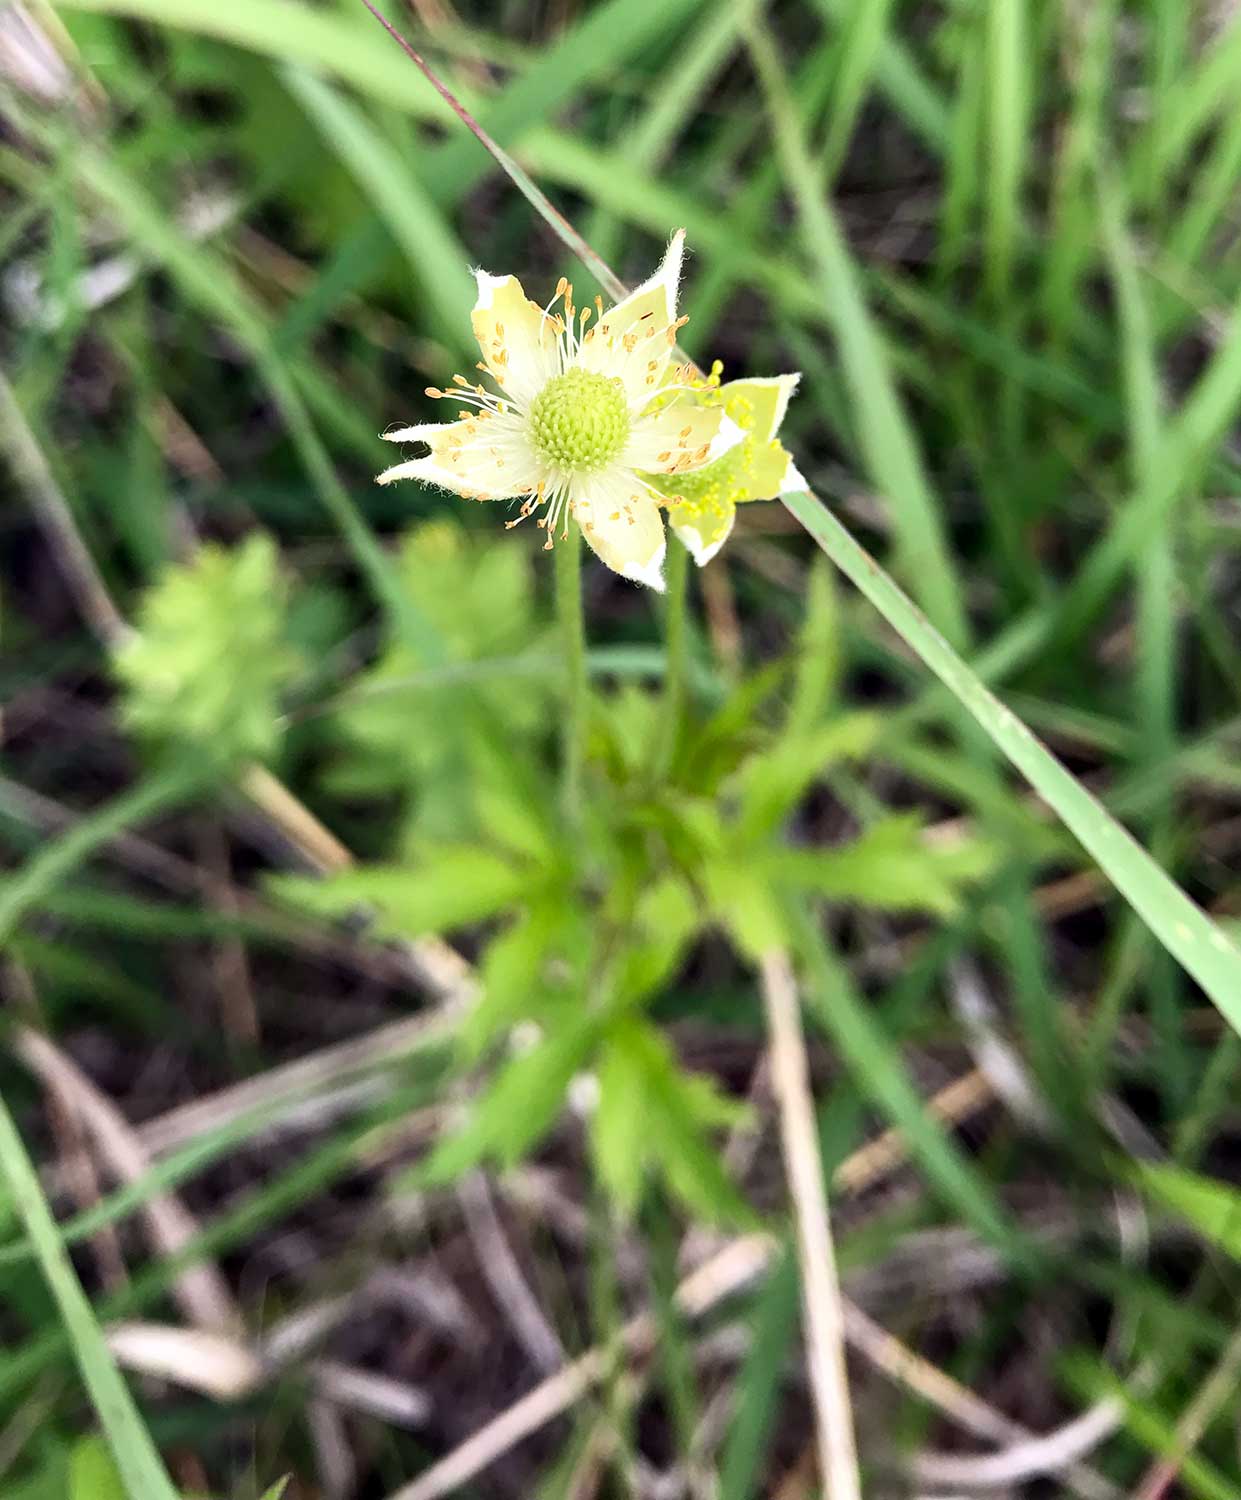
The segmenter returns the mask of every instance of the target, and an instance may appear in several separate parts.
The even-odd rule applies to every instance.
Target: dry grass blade
[[[1103,1403],[1054,1433],[1038,1436],[999,1412],[939,1368],[915,1353],[851,1302],[844,1303],[845,1334],[850,1344],[878,1369],[951,1419],[958,1427],[1005,1448],[1006,1452],[980,1457],[922,1458],[915,1467],[920,1482],[936,1484],[996,1484],[1043,1474],[1062,1473],[1074,1491],[1088,1500],[1116,1500],[1116,1488],[1077,1461],[1113,1431],[1120,1419],[1111,1402]],[[1000,1473],[1008,1475],[1006,1480],[994,1476]]]
[[[599,1381],[607,1367],[604,1351],[595,1348],[544,1381],[404,1488],[392,1494],[388,1500],[436,1500],[470,1481],[501,1456],[573,1406]],[[768,1236],[754,1233],[729,1243],[681,1281],[675,1299],[685,1315],[698,1318],[762,1276],[769,1269],[778,1245]],[[898,1132],[891,1129],[844,1160],[835,1172],[833,1182],[848,1191],[860,1192],[893,1172],[905,1159],[908,1152]],[[946,1087],[927,1102],[927,1111],[944,1120],[959,1123],[991,1101],[984,1079],[972,1073]],[[625,1348],[636,1358],[648,1350],[655,1333],[654,1321],[646,1314],[627,1323],[623,1333]]]
[[[600,285],[615,299],[623,297],[627,290],[615,273],[592,248],[528,175],[462,104],[426,61],[369,0],[361,2],[396,42],[462,122],[479,141],[536,211],[550,226],[562,241],[594,274]]]
[[[0,448],[6,453],[21,487],[25,489],[53,548],[80,609],[94,631],[109,649],[115,649],[133,633],[114,604],[104,581],[78,531],[70,507],[49,466],[9,382],[0,371]]]
[[[1175,1428],[1172,1449],[1153,1464],[1135,1493],[1134,1500],[1161,1500],[1175,1482],[1180,1468],[1230,1396],[1234,1396],[1241,1373],[1241,1328],[1232,1335],[1214,1369],[1185,1410]]]
[[[100,1156],[123,1184],[139,1180],[151,1169],[151,1157],[121,1113],[61,1050],[40,1033],[23,1027],[13,1032],[13,1048],[34,1073],[69,1099],[94,1141]],[[186,1316],[204,1332],[235,1333],[241,1326],[241,1314],[221,1273],[213,1264],[201,1263],[180,1270],[171,1290]],[[142,1209],[153,1246],[162,1256],[173,1257],[200,1233],[199,1225],[180,1201],[167,1192],[151,1196]]]
[[[833,1240],[795,980],[787,954],[774,950],[762,959],[760,974],[769,1035],[772,1084],[779,1112],[786,1174],[794,1207],[810,1376],[817,1417],[821,1475],[826,1492],[836,1500],[860,1500],[861,1493],[844,1347],[844,1330]]]

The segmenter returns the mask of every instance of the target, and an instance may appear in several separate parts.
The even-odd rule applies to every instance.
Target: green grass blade
[[[797,949],[805,967],[805,1003],[811,1015],[842,1051],[857,1085],[905,1134],[910,1150],[946,1202],[953,1204],[970,1223],[1015,1265],[1029,1269],[1033,1263],[1032,1251],[997,1201],[985,1177],[952,1142],[942,1125],[929,1115],[898,1054],[867,1005],[863,1003],[846,968],[829,949],[817,920],[807,909],[790,911]]]
[[[59,0],[62,9],[121,15],[202,35],[277,59],[322,69],[375,98],[402,109],[419,118],[446,123],[453,116],[426,81],[387,45],[379,30],[323,8],[312,7],[294,0]]]
[[[740,1372],[734,1410],[720,1468],[720,1500],[748,1500],[759,1492],[773,1425],[779,1404],[781,1380],[798,1329],[799,1291],[797,1267],[791,1251],[786,1247],[757,1300],[752,1315],[752,1341]]]
[[[947,145],[950,128],[949,106],[921,69],[913,53],[895,36],[880,34],[874,64],[874,75],[877,85],[911,130],[937,154],[942,153]],[[870,0],[816,0],[817,8],[829,19],[837,24],[850,25],[860,10],[869,7]]]
[[[290,67],[281,70],[284,81],[332,150],[352,174],[396,240],[427,299],[427,320],[450,348],[461,350],[475,286],[468,270],[470,258],[448,222],[413,171],[364,114],[318,78],[302,70]]]
[[[402,583],[394,567],[336,473],[303,402],[288,365],[273,351],[263,312],[237,284],[229,266],[208,249],[187,239],[112,156],[84,144],[75,158],[83,187],[109,205],[141,251],[163,263],[180,285],[189,302],[230,329],[250,353],[287,426],[292,441],[323,507],[336,523],[397,629],[410,641],[421,660],[433,664],[443,659],[442,643]]]
[[[1241,954],[1212,920],[1183,893],[1139,844],[995,696],[991,693],[903,591],[820,502],[805,492],[783,496],[785,506],[925,663],[958,698],[1011,763],[1018,768],[1090,854],[1163,945],[1199,983],[1231,1025],[1241,1033]]]
[[[822,168],[829,183],[835,178],[842,162],[885,43],[892,0],[854,0],[853,9],[843,25],[837,69],[832,98],[832,108],[822,153]]]
[[[44,846],[0,891],[0,945],[9,939],[24,916],[38,905],[39,901],[98,847],[125,830],[190,798],[206,782],[202,765],[180,762],[166,768],[134,786],[86,817],[58,839]]]
[[[818,275],[820,294],[833,315],[860,443],[873,482],[891,500],[901,568],[916,584],[917,592],[929,614],[951,639],[962,643],[969,637],[964,605],[935,500],[925,475],[917,442],[899,396],[882,339],[866,303],[855,266],[835,218],[822,192],[799,124],[782,65],[767,32],[757,22],[748,28],[747,39],[763,87],[786,177],[797,202],[803,234]]]
[[[1025,0],[991,0],[987,10],[988,101],[990,168],[987,174],[987,283],[998,305],[1007,298],[1011,284],[1019,218],[1019,203],[1027,135],[1025,100],[1026,31]]]
[[[5,1103],[0,1099],[0,1169],[60,1313],[64,1329],[130,1500],[178,1500],[178,1495],[132,1397],[111,1356],[90,1303],[76,1277],[39,1184],[36,1173]]]

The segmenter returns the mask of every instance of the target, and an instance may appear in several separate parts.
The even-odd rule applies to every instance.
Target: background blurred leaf
[[[965,838],[951,844],[928,841],[918,815],[892,815],[875,822],[849,843],[829,849],[790,849],[771,853],[764,862],[771,878],[820,896],[888,910],[924,911],[947,917],[959,909],[964,888],[984,877],[997,863],[998,851],[978,840]]]
[[[68,1500],[129,1500],[116,1467],[105,1445],[97,1439],[89,1438],[74,1444],[69,1460],[68,1483]]]
[[[1154,1200],[1186,1220],[1211,1243],[1232,1257],[1241,1260],[1241,1188],[1172,1165],[1141,1163],[1136,1177],[1140,1185]]]
[[[200,548],[191,564],[170,568],[143,598],[138,615],[138,634],[119,651],[114,665],[125,690],[124,714],[130,725],[141,734],[187,742],[204,754],[221,760],[267,757],[279,742],[278,697],[298,663],[283,641],[285,592],[272,541],[255,532],[230,552],[210,544]]]

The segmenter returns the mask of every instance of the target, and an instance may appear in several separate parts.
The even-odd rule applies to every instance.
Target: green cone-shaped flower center
[[[537,452],[550,464],[570,472],[591,472],[604,467],[617,458],[627,441],[630,426],[628,408],[620,378],[574,368],[552,378],[537,397],[530,411],[530,435]]]

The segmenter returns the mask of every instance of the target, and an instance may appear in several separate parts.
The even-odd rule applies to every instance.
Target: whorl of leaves
[[[156,741],[179,740],[216,759],[265,758],[274,750],[279,735],[278,694],[297,664],[283,640],[286,599],[274,543],[263,535],[252,535],[233,550],[206,544],[187,565],[171,567],[144,596],[138,616],[138,634],[118,655],[116,669],[124,690],[124,718],[136,733]]]

